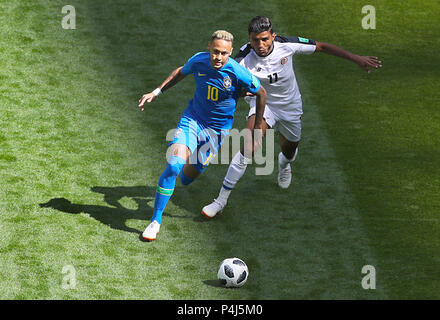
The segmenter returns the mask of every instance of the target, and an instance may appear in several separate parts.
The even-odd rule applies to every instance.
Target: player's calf
[[[180,174],[180,178],[182,185],[186,185],[185,186],[190,184],[196,179],[193,179],[189,177],[182,171]]]

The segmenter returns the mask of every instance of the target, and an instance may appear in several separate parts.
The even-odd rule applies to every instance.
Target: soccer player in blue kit
[[[204,171],[220,148],[223,139],[232,127],[237,101],[243,90],[256,95],[256,119],[254,129],[261,129],[263,116],[266,100],[266,93],[259,80],[246,69],[234,60],[229,58],[232,53],[233,36],[229,32],[221,30],[214,32],[208,44],[209,52],[198,53],[189,59],[185,65],[174,70],[157,89],[143,96],[139,101],[139,106],[143,111],[145,102],[149,103],[153,101],[164,91],[172,87],[189,74],[193,74],[196,84],[194,96],[190,101],[179,122],[173,139],[170,144],[171,154],[166,167],[159,179],[156,190],[153,214],[151,222],[141,236],[146,240],[152,241],[156,239],[162,220],[162,214],[174,190],[176,180],[179,175],[183,185],[188,185]],[[256,134],[252,145],[261,144],[260,140]]]

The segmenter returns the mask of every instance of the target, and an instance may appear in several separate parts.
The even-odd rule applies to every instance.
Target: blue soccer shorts
[[[198,172],[202,173],[215,157],[218,152],[225,137],[229,134],[229,130],[225,129],[221,130],[216,130],[206,127],[188,114],[183,114],[176,128],[173,139],[168,145],[171,145],[176,143],[186,145],[191,152],[189,163],[193,165]]]

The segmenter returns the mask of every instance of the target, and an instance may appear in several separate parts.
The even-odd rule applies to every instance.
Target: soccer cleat
[[[160,229],[160,225],[155,219],[154,221],[150,223],[143,233],[142,235],[143,239],[151,241],[155,240]]]
[[[288,188],[290,186],[291,182],[292,175],[290,163],[288,164],[287,164],[286,168],[282,169],[280,165],[280,159],[278,162],[278,186],[284,189]]]
[[[217,200],[217,199],[213,199],[215,200],[210,204],[206,206],[202,209],[202,214],[208,218],[212,218],[217,214],[221,212],[226,205],[226,203],[224,204]]]

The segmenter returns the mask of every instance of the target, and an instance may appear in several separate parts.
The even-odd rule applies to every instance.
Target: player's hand
[[[150,103],[156,99],[157,97],[154,93],[150,92],[151,93],[144,94],[140,100],[139,101],[139,106],[141,109],[141,111],[144,111],[144,106],[145,102]]]
[[[371,72],[370,68],[377,69],[382,67],[382,61],[380,61],[378,57],[370,56],[356,56],[355,61],[359,66],[361,68],[369,73]]]
[[[254,96],[256,95],[249,92],[244,89],[242,89],[241,92],[240,97]]]

